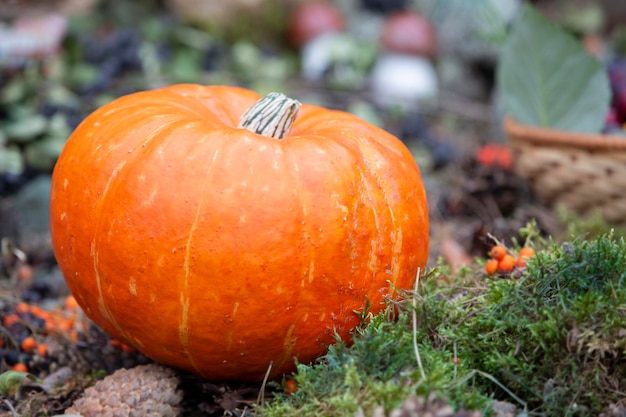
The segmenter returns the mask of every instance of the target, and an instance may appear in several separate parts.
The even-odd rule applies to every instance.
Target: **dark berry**
[[[12,366],[19,362],[20,358],[20,354],[17,350],[9,349],[1,349],[0,351],[2,357],[7,364],[7,365]]]
[[[618,123],[626,121],[626,83],[617,86],[613,90],[613,106],[615,110],[617,115],[617,119]]]
[[[361,0],[361,4],[364,9],[374,12],[379,13],[389,13],[400,10],[403,10],[407,8],[407,0]]]
[[[23,301],[30,303],[35,303],[40,301],[44,298],[43,297],[40,293],[31,289],[27,289],[21,292],[21,297]]]
[[[620,58],[612,61],[608,64],[607,70],[609,78],[612,88],[626,84],[626,58]]]
[[[210,47],[204,54],[202,58],[202,68],[206,71],[213,71],[219,68],[219,62],[222,54],[221,48],[215,47]]]
[[[0,196],[6,196],[14,194],[16,192],[26,183],[26,179],[22,172],[18,174],[9,172],[0,172]]]
[[[430,136],[429,126],[424,118],[421,114],[417,113],[408,116],[401,122],[400,131],[400,135],[403,140],[415,139],[420,140],[424,140]]]
[[[434,145],[430,150],[432,155],[434,169],[441,169],[445,167],[452,162],[455,156],[454,148],[451,143],[437,141]]]

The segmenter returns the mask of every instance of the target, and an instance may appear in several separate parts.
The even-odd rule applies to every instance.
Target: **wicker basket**
[[[533,192],[544,202],[553,206],[561,205],[582,215],[587,215],[598,211],[608,223],[618,225],[626,225],[626,137],[603,135],[580,134],[520,124],[510,118],[506,118],[504,125],[513,154],[517,174],[528,181]]]

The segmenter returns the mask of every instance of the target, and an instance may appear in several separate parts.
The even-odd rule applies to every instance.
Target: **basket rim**
[[[525,141],[540,145],[571,146],[592,150],[604,150],[609,149],[626,150],[626,136],[595,134],[576,133],[550,128],[522,124],[513,119],[511,116],[506,116],[504,122],[504,129],[510,140]]]

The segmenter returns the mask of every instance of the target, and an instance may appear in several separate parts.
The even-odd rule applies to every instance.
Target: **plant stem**
[[[14,417],[19,417],[16,411],[12,405],[8,400],[4,399],[2,399],[2,400]]]
[[[242,115],[238,127],[261,135],[277,139],[281,139],[288,135],[299,110],[300,104],[297,100],[288,97],[281,93],[272,92],[258,101]]]

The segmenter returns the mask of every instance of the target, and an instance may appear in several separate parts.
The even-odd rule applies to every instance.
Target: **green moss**
[[[466,374],[472,371],[452,363],[453,353],[428,343],[419,345],[420,354],[428,363],[429,370],[425,380],[421,380],[414,350],[410,311],[403,310],[396,319],[390,316],[391,307],[385,312],[373,317],[368,325],[358,331],[351,346],[341,342],[329,347],[328,353],[317,364],[311,365],[299,364],[297,372],[293,375],[298,385],[298,391],[291,396],[279,395],[263,409],[262,416],[300,415],[304,416],[353,415],[360,409],[367,415],[371,414],[376,406],[382,405],[387,411],[399,406],[411,393],[426,397],[433,392],[438,397],[444,397],[457,404],[457,408],[487,408],[490,399],[467,385],[459,387],[455,382],[456,375]]]
[[[480,269],[443,281],[434,270],[429,277],[423,277],[418,294],[407,294],[407,302],[401,303],[398,317],[391,316],[388,311],[373,318],[356,333],[352,347],[340,342],[330,347],[328,353],[315,365],[299,365],[294,377],[300,389],[292,396],[280,395],[262,410],[264,416],[299,415],[303,416],[354,415],[360,408],[369,416],[378,404],[388,411],[399,406],[411,394],[444,398],[456,408],[477,409],[488,415],[492,399],[512,402],[530,415],[561,416],[597,416],[608,406],[624,399],[626,381],[626,242],[612,233],[605,233],[592,240],[576,239],[569,243],[543,242],[525,271],[514,273],[509,277],[489,278]],[[426,377],[422,379],[413,345],[413,311],[416,315],[416,337]],[[411,297],[416,297],[417,307],[413,310]]]
[[[567,209],[561,206],[557,208],[556,212],[559,220],[564,227],[565,235],[562,239],[566,239],[572,236],[583,237],[586,239],[595,239],[600,236],[609,234],[613,229],[619,235],[623,235],[626,231],[623,226],[617,227],[608,223],[602,215],[600,210],[596,210],[588,215],[582,216],[573,211]]]
[[[444,346],[456,342],[460,358],[470,363],[471,367],[491,374],[529,404],[530,409],[544,415],[577,416],[596,416],[606,406],[621,399],[626,388],[626,361],[624,357],[626,316],[624,307],[626,300],[626,247],[623,238],[616,239],[613,234],[605,234],[592,241],[579,240],[559,245],[553,243],[530,261],[527,271],[518,279],[496,279],[486,283],[486,289],[476,291],[476,287],[453,302],[451,298],[458,288],[429,288],[430,294],[437,293],[439,297],[426,297],[422,310],[439,310],[427,325]],[[449,315],[440,313],[449,305],[454,311],[462,304],[465,316],[461,321],[456,313],[452,319]],[[493,389],[487,380],[482,382],[485,393]],[[492,391],[497,398],[507,398],[506,394],[497,390]]]

